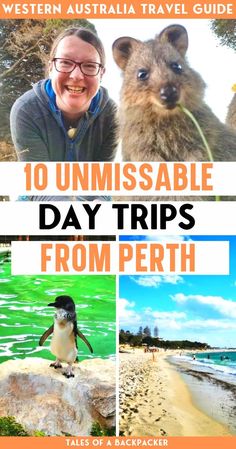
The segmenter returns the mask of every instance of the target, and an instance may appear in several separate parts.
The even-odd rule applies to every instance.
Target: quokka
[[[232,126],[230,127],[236,128],[236,95],[235,93],[229,105],[226,120],[227,125]]]
[[[189,117],[177,106],[181,104],[191,112],[197,120],[209,144],[215,161],[236,161],[236,132],[218,119],[204,101],[205,83],[199,74],[189,66],[185,56],[188,48],[188,35],[186,29],[179,25],[170,25],[153,39],[146,42],[142,42],[130,37],[122,37],[116,40],[113,45],[113,56],[118,66],[122,69],[124,77],[121,93],[120,118],[120,126],[122,142],[122,156],[124,161],[207,161],[208,157],[199,133]]]

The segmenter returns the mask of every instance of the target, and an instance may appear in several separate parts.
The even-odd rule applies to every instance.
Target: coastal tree
[[[124,344],[129,343],[130,339],[131,337],[132,339],[133,334],[129,332],[131,331],[126,331],[122,329],[121,329],[119,333],[119,342],[120,344]]]
[[[216,19],[215,20],[211,20],[211,28],[212,30],[219,40],[220,44],[227,47],[231,48],[236,51],[236,20],[232,20]]]
[[[137,335],[142,335],[143,333],[143,327],[141,326],[140,325]]]
[[[25,20],[14,19],[10,20],[0,20],[0,114],[1,118],[0,127],[0,141],[10,143],[9,113],[13,103],[17,98],[32,87],[32,84],[43,78],[44,78],[45,66],[48,60],[48,56],[52,42],[62,29],[72,26],[81,26],[89,28],[95,31],[94,27],[88,20],[49,20],[45,21],[41,20]],[[5,153],[3,147],[1,147],[1,153]]]
[[[152,346],[160,347],[159,346],[159,338],[157,337],[153,337],[152,340]]]
[[[129,344],[133,346],[141,346],[142,342],[142,336],[140,335],[133,335],[129,340]]]
[[[210,346],[206,343],[196,341],[182,340],[164,340],[157,337],[153,337],[150,335],[146,335],[143,333],[142,335],[134,334],[128,330],[128,331],[121,329],[119,336],[120,344],[126,344],[124,343],[130,344],[136,346],[136,345],[140,346],[143,344],[150,346],[155,346],[160,348],[169,349],[180,349],[205,350],[210,349]]]
[[[151,336],[151,328],[150,330],[149,326],[146,326],[143,330],[143,334],[145,334],[147,336]]]
[[[154,329],[154,337],[158,337],[159,333],[158,326],[155,326]]]
[[[142,341],[142,343],[146,344],[147,346],[151,346],[155,345],[153,343],[153,338],[150,336],[145,336]]]

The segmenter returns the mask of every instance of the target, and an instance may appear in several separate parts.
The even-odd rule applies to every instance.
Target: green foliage
[[[39,437],[46,436],[46,434],[42,431],[35,431],[31,434],[26,431],[23,426],[16,421],[14,417],[10,416],[5,416],[7,417],[0,417],[0,436],[34,436]]]
[[[142,338],[142,343],[144,343],[148,345],[148,346],[152,346],[154,345],[153,342],[153,338],[150,336],[144,336],[143,340]]]
[[[113,427],[109,429],[104,427],[101,427],[99,423],[98,422],[94,422],[92,425],[92,428],[90,434],[92,436],[115,436],[115,428]]]
[[[186,350],[195,349],[203,350],[205,349],[209,349],[210,347],[208,344],[195,341],[196,342],[194,342],[187,340],[175,340],[171,341],[167,340],[162,340],[158,343],[158,347],[166,349],[188,349]]]
[[[32,436],[38,437],[47,436],[43,431],[34,431]]]
[[[233,49],[234,50],[236,50],[236,20],[231,20],[214,19],[216,20],[211,20],[211,28],[219,40],[221,45],[227,46]]]
[[[119,343],[122,344],[128,344],[134,346],[140,346],[142,343],[144,335],[139,333],[136,335],[133,334],[128,331],[121,330],[119,336]]]
[[[10,136],[9,119],[9,115],[12,105],[17,98],[32,87],[32,84],[44,78],[48,57],[52,43],[55,38],[62,30],[71,26],[80,26],[88,28],[95,32],[95,28],[91,23],[84,19],[80,20],[33,20],[29,19],[25,20],[14,19],[10,20],[0,20],[0,115],[1,119],[0,126],[0,141],[11,142]]]
[[[142,335],[143,333],[143,327],[141,326],[140,325],[137,335]]]
[[[93,24],[88,21],[88,20],[84,19],[74,20],[54,19],[50,19],[46,21],[45,20],[45,24],[44,28],[45,34],[46,34],[50,35],[53,31],[54,34],[56,29],[57,33],[55,34],[57,34],[64,29],[72,26],[79,27],[88,28],[94,32],[96,33],[96,30]]]
[[[125,332],[125,331],[121,329],[119,335],[119,342],[120,344],[124,344],[129,343],[130,332],[129,331]]]
[[[30,434],[26,432],[22,425],[16,422],[15,418],[11,416],[8,416],[4,417],[0,417],[0,436],[29,436]]]
[[[202,349],[208,349],[211,347],[205,343],[198,342],[196,341],[194,342],[186,340],[172,340],[174,341],[160,339],[157,337],[153,337],[143,334],[142,337],[139,333],[135,335],[128,331],[121,330],[119,334],[119,342],[122,346],[122,344],[128,344],[132,346],[142,346],[144,343],[148,346],[155,346],[159,348],[168,349],[195,349],[193,350]]]
[[[142,342],[142,336],[138,335],[131,335],[131,338],[129,340],[129,344],[133,346],[140,346]]]
[[[151,328],[150,330],[149,326],[147,326],[143,329],[143,333],[147,336],[151,336]]]

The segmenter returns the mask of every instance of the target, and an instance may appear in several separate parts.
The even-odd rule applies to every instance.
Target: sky
[[[154,326],[158,325],[159,337],[164,339],[177,340],[187,339],[191,341],[199,341],[215,347],[236,347],[236,236],[194,236],[186,237],[175,236],[179,240],[228,240],[230,244],[230,275],[212,276],[187,275],[183,276],[178,275],[166,276],[162,275],[130,276],[119,276],[119,313],[120,329],[138,332],[139,326],[149,326],[153,332]],[[153,240],[153,237],[141,236],[137,240]],[[122,240],[134,240],[134,236],[130,237],[122,237]],[[157,236],[156,240],[164,239]]]
[[[90,20],[95,26],[99,36],[104,45],[107,58],[106,73],[104,76],[103,85],[108,88],[110,96],[118,103],[119,101],[119,94],[122,81],[121,71],[116,65],[113,59],[111,50],[113,42],[118,38],[122,36],[130,36],[142,40],[146,40],[152,38],[167,26],[173,23],[177,23],[186,27],[189,37],[189,48],[187,53],[187,57],[191,67],[200,73],[207,85],[206,96],[205,100],[219,118],[224,122],[227,111],[227,107],[233,95],[231,88],[236,82],[236,56],[234,51],[226,47],[222,47],[210,28],[210,21],[203,19],[177,19],[172,20],[160,19],[96,19]]]

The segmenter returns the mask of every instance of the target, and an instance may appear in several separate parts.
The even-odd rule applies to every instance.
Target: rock
[[[115,363],[109,360],[99,359],[91,359],[78,363],[74,369],[75,377],[68,379],[61,374],[61,370],[49,367],[51,361],[39,358],[27,358],[23,360],[11,360],[1,364],[0,385],[0,416],[12,416],[30,432],[37,430],[43,431],[48,435],[62,435],[67,434],[81,436],[89,435],[93,421],[98,421],[101,425],[109,428],[115,425]]]

